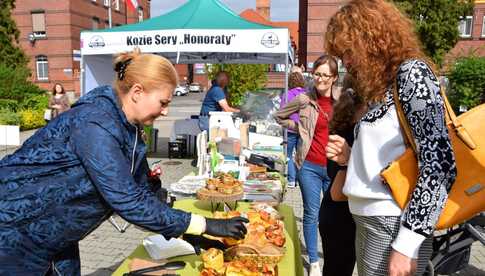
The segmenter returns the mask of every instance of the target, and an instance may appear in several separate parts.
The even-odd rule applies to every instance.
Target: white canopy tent
[[[225,7],[217,0],[192,0],[181,7],[167,14],[138,23],[104,30],[81,32],[81,93],[83,94],[100,85],[112,83],[114,76],[112,65],[113,54],[132,50],[137,46],[143,53],[155,53],[163,56],[178,64],[211,63],[262,64],[285,64],[285,71],[288,72],[288,63],[292,61],[293,53],[289,39],[288,28],[276,28],[247,21],[243,19]]]

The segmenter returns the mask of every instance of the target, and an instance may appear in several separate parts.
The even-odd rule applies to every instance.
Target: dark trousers
[[[322,241],[323,254],[324,258],[324,264],[322,272],[323,276],[352,276],[356,259],[355,254],[355,224],[346,202],[342,203],[331,202],[327,204],[323,199],[320,209],[319,217],[319,229]],[[330,196],[328,192],[325,196]]]

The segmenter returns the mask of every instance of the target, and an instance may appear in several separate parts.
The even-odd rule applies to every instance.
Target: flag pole
[[[109,29],[110,28],[112,28],[112,0],[109,0],[108,11]]]

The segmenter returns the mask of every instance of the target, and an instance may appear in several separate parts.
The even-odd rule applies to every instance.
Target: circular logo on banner
[[[275,47],[280,44],[280,42],[277,35],[276,34],[272,32],[269,32],[264,34],[261,40],[261,44],[265,46],[266,47],[271,48]]]
[[[88,45],[92,48],[100,48],[105,46],[106,45],[103,38],[101,36],[97,35],[92,37]]]

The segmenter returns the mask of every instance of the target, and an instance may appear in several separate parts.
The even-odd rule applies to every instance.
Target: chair
[[[187,139],[184,137],[177,136],[177,140],[173,142],[168,142],[168,155],[169,159],[171,159],[175,157],[178,158],[182,158],[186,156],[187,154]]]

